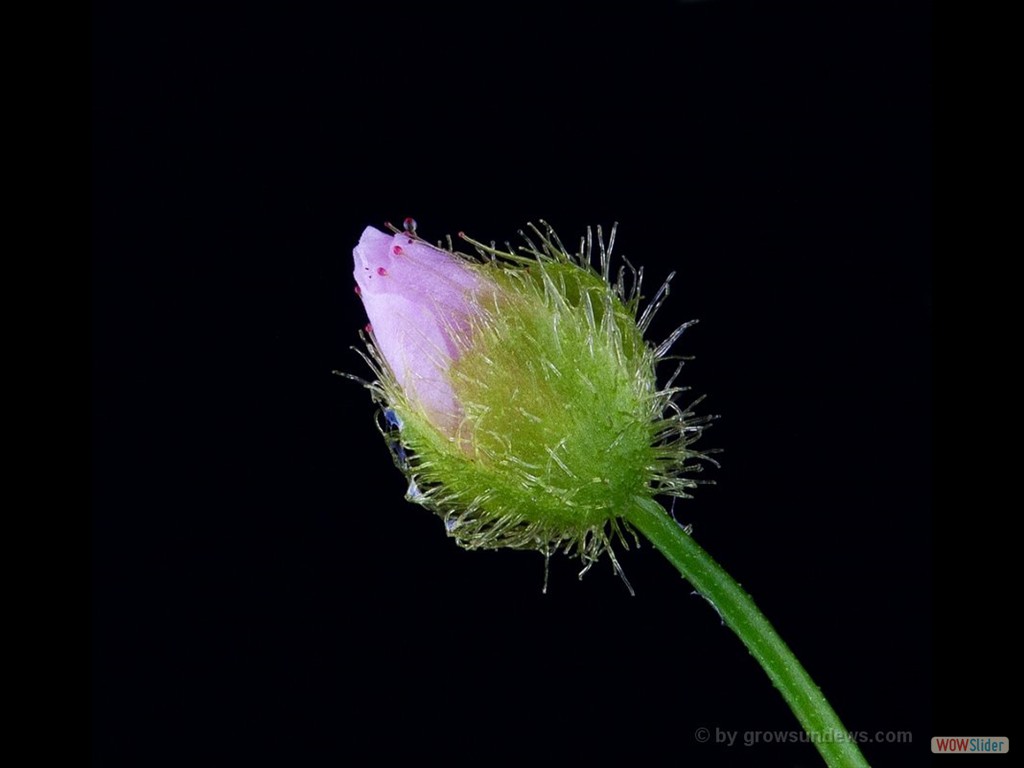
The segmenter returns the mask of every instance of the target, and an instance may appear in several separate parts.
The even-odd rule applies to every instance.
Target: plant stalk
[[[625,516],[680,572],[698,592],[714,605],[724,621],[739,637],[763,668],[792,710],[825,761],[830,768],[861,768],[869,765],[828,701],[795,656],[751,598],[729,574],[656,502],[649,498],[637,497],[635,505]]]

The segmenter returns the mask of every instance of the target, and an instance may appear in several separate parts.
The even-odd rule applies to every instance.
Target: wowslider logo
[[[983,754],[1000,754],[1009,752],[1009,743],[1007,737],[932,737],[931,742],[931,753],[960,753]]]

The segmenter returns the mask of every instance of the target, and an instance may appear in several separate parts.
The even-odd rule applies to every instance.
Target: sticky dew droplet
[[[410,478],[408,487],[405,496],[405,500],[412,502],[419,502],[423,495],[422,491],[418,487],[414,479]]]
[[[403,426],[402,420],[394,410],[390,408],[386,408],[383,413],[385,420],[389,427],[392,427],[401,430]]]

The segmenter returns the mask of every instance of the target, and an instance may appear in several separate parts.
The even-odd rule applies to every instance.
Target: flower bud
[[[592,267],[592,239],[589,230],[578,254],[569,255],[551,228],[542,222],[544,230],[533,229],[541,244],[504,252],[461,236],[478,250],[476,258],[427,244],[411,232],[384,233],[367,227],[354,251],[356,282],[370,320],[367,359],[378,378],[368,385],[384,416],[383,429],[397,463],[411,481],[408,498],[433,510],[445,520],[447,532],[466,548],[508,547],[579,555],[587,568],[604,552],[610,552],[613,539],[625,543],[620,517],[637,498],[659,494],[686,497],[703,454],[690,447],[708,421],[673,402],[680,388],[657,386],[655,368],[688,323],[655,348],[642,335],[669,290],[667,281],[644,311],[640,313],[640,273],[620,270],[614,283],[610,279],[611,236],[607,250],[597,228],[598,264]]]

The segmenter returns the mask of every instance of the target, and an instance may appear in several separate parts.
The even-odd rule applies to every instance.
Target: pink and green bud
[[[398,463],[410,478],[410,498],[442,516],[449,534],[468,549],[506,547],[578,554],[588,566],[607,550],[615,539],[623,541],[621,515],[639,498],[660,494],[687,497],[700,453],[690,447],[707,421],[674,403],[678,388],[658,389],[655,367],[685,326],[656,348],[642,334],[667,292],[667,282],[641,314],[638,275],[627,289],[624,271],[611,281],[608,251],[598,228],[598,266],[592,266],[590,233],[575,256],[567,252],[548,225],[535,231],[540,243],[506,253],[465,238],[477,251],[476,258],[427,244],[410,231],[387,234],[368,227],[354,251],[356,281],[372,327],[368,358],[379,379],[369,385],[392,428],[386,430]]]
[[[685,323],[655,347],[642,336],[668,292],[668,279],[641,312],[641,271],[621,269],[612,281],[610,261],[614,227],[607,248],[597,228],[597,266],[593,265],[590,230],[575,255],[570,255],[548,224],[531,228],[539,243],[504,252],[461,236],[477,250],[474,257],[427,244],[410,231],[388,234],[367,227],[354,251],[356,282],[370,320],[365,357],[378,379],[365,383],[381,407],[382,430],[396,462],[410,480],[407,498],[437,512],[458,544],[470,549],[506,547],[573,554],[584,560],[583,573],[605,552],[624,581],[612,544],[626,544],[624,532],[642,533],[716,609],[757,658],[812,738],[846,730],[803,667],[744,591],[652,497],[658,494],[684,498],[697,483],[691,476],[706,455],[690,447],[710,420],[676,404],[678,366],[662,389],[656,384],[656,367],[689,323]],[[855,743],[813,738],[829,765],[867,766]]]

